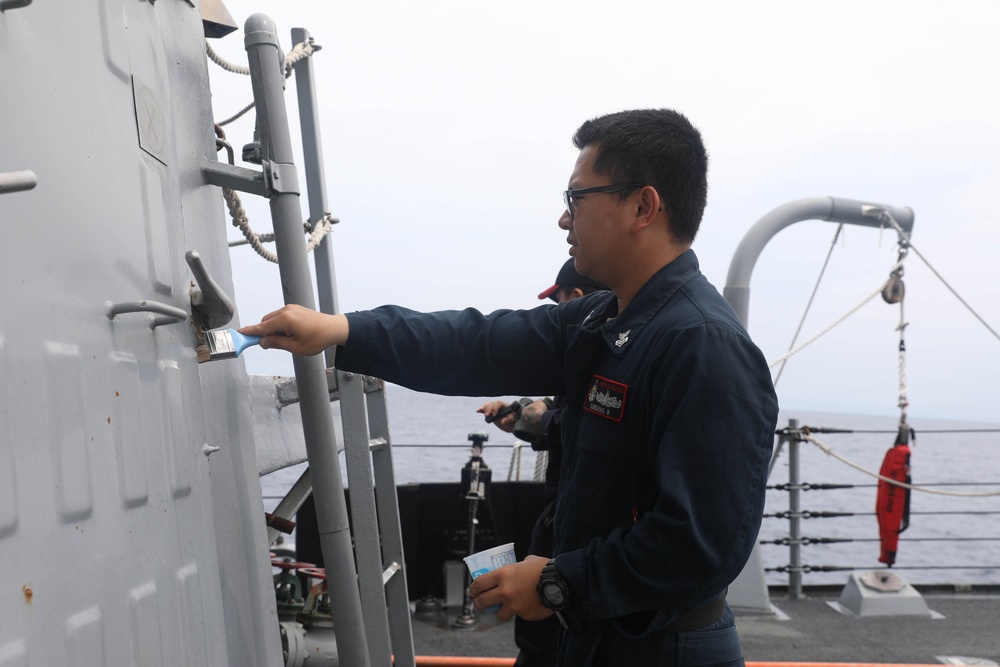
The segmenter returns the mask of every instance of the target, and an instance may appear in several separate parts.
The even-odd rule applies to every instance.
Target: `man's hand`
[[[494,401],[483,404],[476,412],[483,414],[489,418],[495,417],[500,410],[507,407],[508,404],[502,401]],[[517,413],[511,412],[496,420],[491,422],[502,430],[509,433],[512,432],[517,419]]]
[[[548,617],[555,613],[542,605],[537,590],[541,570],[550,559],[529,554],[523,561],[483,574],[473,581],[469,590],[474,599],[474,608],[481,610],[496,604],[502,605],[496,616],[505,622],[516,615],[526,620],[540,620]]]
[[[524,406],[521,411],[520,417],[522,429],[528,432],[536,434],[541,434],[541,419],[543,414],[550,409],[547,403],[541,399],[537,399],[528,405]]]
[[[280,309],[265,315],[259,324],[241,327],[238,331],[243,334],[261,336],[260,346],[265,349],[278,349],[285,350],[297,355],[306,356],[317,354],[332,345],[344,345],[347,341],[349,329],[347,318],[343,315],[330,315],[311,310],[297,305],[288,305]]]

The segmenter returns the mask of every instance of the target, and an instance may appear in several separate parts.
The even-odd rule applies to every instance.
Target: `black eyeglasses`
[[[630,184],[610,185],[587,188],[566,190],[563,194],[564,202],[571,221],[574,219],[574,198],[581,195],[596,193],[612,193],[630,189],[643,188],[644,184]]]

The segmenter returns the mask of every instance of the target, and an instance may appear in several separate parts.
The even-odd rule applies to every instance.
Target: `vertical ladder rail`
[[[373,665],[390,664],[394,652],[396,666],[410,667],[415,664],[398,505],[389,437],[387,409],[383,385],[379,380],[377,392],[366,392],[362,376],[337,372],[347,468],[365,635]],[[311,222],[318,223],[330,211],[326,193],[318,108],[314,72],[311,58],[304,58],[295,63],[294,67]],[[332,314],[339,313],[331,234],[327,235],[314,252],[320,311]],[[310,34],[303,28],[293,28],[293,45],[310,40]],[[326,366],[334,367],[335,349],[326,351]],[[383,585],[383,573],[388,569],[396,570]],[[373,447],[370,443],[378,439],[384,442]]]
[[[383,566],[397,564],[398,568],[385,584],[385,593],[388,604],[389,627],[397,665],[412,667],[415,663],[407,581],[406,576],[400,518],[388,421],[387,399],[383,382],[378,380],[378,390],[366,394],[370,430],[373,441],[377,439],[385,443],[372,447],[375,481],[375,491],[381,537]]]
[[[380,528],[375,505],[372,463],[362,376],[337,370],[349,489],[350,503],[363,616],[368,647],[374,665],[391,665],[391,651],[387,617],[385,592],[382,576],[383,569],[380,548]]]
[[[312,474],[319,538],[326,567],[328,585],[338,601],[331,610],[341,664],[363,667],[370,665],[364,630],[357,573],[355,565],[325,370],[324,358],[317,356],[292,356],[300,398],[301,416],[307,455]],[[298,185],[284,100],[284,58],[278,43],[274,21],[262,14],[254,14],[245,22],[245,41],[262,149],[264,176],[272,217],[282,285],[286,303],[295,303],[308,307],[314,306],[312,282],[301,232],[301,212]]]
[[[325,171],[322,151],[319,116],[312,58],[304,58],[294,63],[294,69],[303,152],[303,158],[309,206],[309,220],[316,225],[329,211],[325,182]],[[337,291],[331,233],[327,234],[318,247],[313,251],[320,311],[329,314],[340,313]],[[293,45],[308,41],[311,37],[307,30],[295,27],[291,33]],[[334,365],[335,349],[330,348],[325,352],[326,366],[331,369]]]

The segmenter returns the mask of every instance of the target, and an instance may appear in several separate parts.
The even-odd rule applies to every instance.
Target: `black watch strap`
[[[554,559],[548,562],[542,569],[536,589],[542,605],[554,611],[560,616],[560,620],[565,626],[565,622],[562,618],[561,613],[572,609],[572,594],[568,585],[557,570]]]

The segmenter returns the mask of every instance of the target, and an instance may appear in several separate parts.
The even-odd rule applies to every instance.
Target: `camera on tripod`
[[[486,433],[469,433],[468,440],[473,443],[470,458],[462,470],[462,487],[465,491],[465,499],[470,500],[485,500],[488,495],[489,486],[491,482],[491,470],[482,457],[485,442],[489,439]]]

